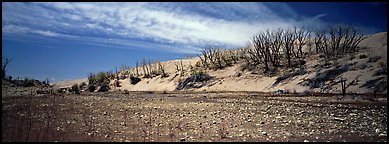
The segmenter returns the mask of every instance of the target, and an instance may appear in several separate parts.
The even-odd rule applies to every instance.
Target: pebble
[[[379,134],[379,137],[387,137],[387,134],[383,133]]]
[[[345,121],[347,119],[342,118],[334,117],[334,120],[341,121]]]
[[[265,132],[261,132],[261,134],[266,136],[269,135]]]

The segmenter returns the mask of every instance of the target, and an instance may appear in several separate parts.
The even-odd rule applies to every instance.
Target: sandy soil
[[[387,98],[370,98],[362,96],[351,96],[338,100],[338,96],[316,96],[303,97],[296,95],[273,95],[252,92],[216,93],[182,93],[132,92],[127,95],[117,92],[108,92],[106,93],[82,93],[81,95],[69,94],[62,95],[52,94],[13,96],[6,96],[2,98],[2,141],[103,141],[107,142],[114,141],[238,141],[347,141],[358,141],[367,142],[372,141],[387,142]]]

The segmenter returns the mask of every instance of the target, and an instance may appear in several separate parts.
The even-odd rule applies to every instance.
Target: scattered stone
[[[334,120],[341,121],[342,121],[342,122],[346,120],[347,119],[343,118],[334,117]]]
[[[266,136],[269,135],[265,132],[261,132],[261,134]]]
[[[304,142],[310,142],[308,140],[304,140]]]
[[[187,140],[185,138],[181,138],[180,141],[183,142]]]
[[[276,116],[278,117],[274,117],[277,119],[284,118],[286,116]]]
[[[381,137],[387,137],[387,134],[386,133],[382,133],[377,136]]]

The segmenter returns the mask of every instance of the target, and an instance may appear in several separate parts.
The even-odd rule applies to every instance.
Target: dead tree
[[[206,51],[202,51],[202,54],[204,55],[198,55],[198,56],[200,59],[201,63],[204,68],[209,68],[208,63],[208,57],[205,52]]]
[[[363,33],[358,30],[357,28],[353,27],[347,29],[347,33],[344,40],[342,49],[343,49],[345,53],[351,53],[356,51],[356,48],[359,43],[365,38]]]
[[[3,61],[2,66],[2,78],[4,79],[6,77],[6,73],[8,64],[12,61],[12,59],[8,57],[2,57]]]
[[[324,45],[325,31],[319,31],[315,32],[315,34],[314,40],[315,50],[316,54],[320,53],[324,51]]]
[[[180,60],[181,74],[179,75],[183,76],[184,74],[184,72],[182,60],[181,58]]]
[[[304,29],[303,27],[301,28],[298,30],[297,29],[296,38],[298,42],[297,43],[297,53],[295,53],[296,58],[301,59],[303,57],[303,53],[302,49],[305,44],[307,43],[307,39],[309,35],[309,31],[305,30]]]
[[[213,49],[213,54],[212,52],[214,60],[213,66],[214,64],[215,69],[223,68],[223,64],[222,63],[223,59],[223,55],[220,49]]]
[[[223,62],[224,57],[223,52],[219,49],[212,47],[206,47],[201,51],[202,55],[197,56],[199,57],[201,62],[204,67],[204,68],[211,69],[218,69],[223,67]]]
[[[178,62],[174,62],[175,68],[176,68],[176,72],[179,72],[180,70],[179,63]]]
[[[280,55],[280,50],[283,44],[282,39],[283,31],[282,29],[278,29],[278,30],[271,32],[268,31],[268,36],[270,40],[270,45],[271,51],[270,60],[273,66],[275,67],[279,66],[281,56]]]
[[[165,77],[166,76],[165,69],[162,63],[158,60],[157,59],[158,71],[161,75],[161,77]]]
[[[260,33],[256,35],[252,38],[254,49],[249,51],[250,54],[252,59],[258,63],[260,63],[264,64],[264,67],[265,71],[269,70],[270,53],[270,41],[268,35],[265,34],[267,33]]]
[[[292,52],[292,48],[293,50],[294,43],[296,39],[296,35],[295,37],[296,32],[291,29],[287,29],[283,36],[284,48],[284,52],[285,56],[287,59],[288,67],[291,67],[291,62],[292,56],[291,58]]]
[[[143,69],[143,76],[145,77],[149,77],[149,71],[147,66],[147,62],[146,59],[142,58],[144,59],[141,59],[140,63]]]
[[[238,50],[229,50],[228,52],[229,56],[233,62],[235,65],[239,59],[238,52]]]
[[[139,60],[137,60],[135,69],[136,71],[136,76],[139,76],[139,67],[140,65]]]
[[[181,59],[180,58],[179,62],[174,62],[176,70],[176,72],[179,72],[180,76],[183,76],[184,74],[183,64]]]

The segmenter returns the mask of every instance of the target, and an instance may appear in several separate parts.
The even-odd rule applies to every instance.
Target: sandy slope
[[[68,80],[63,81],[55,83],[54,87],[56,88],[61,87],[69,87],[73,85],[74,84],[81,84],[83,82],[87,83],[88,81],[88,79],[86,78],[81,78],[83,79]]]
[[[190,89],[194,91],[261,91],[265,92],[274,91],[278,89],[300,92],[307,90],[319,92],[320,88],[311,89],[307,86],[303,86],[298,84],[305,79],[314,77],[319,72],[323,72],[331,68],[319,70],[312,67],[319,63],[323,63],[317,58],[314,57],[306,60],[307,74],[297,76],[286,80],[275,86],[272,86],[278,76],[272,77],[268,77],[256,74],[251,74],[251,72],[244,71],[240,77],[236,77],[235,73],[239,71],[239,65],[234,65],[218,71],[208,70],[206,72],[214,78],[206,84],[207,85],[197,89]],[[347,78],[350,82],[358,77],[359,82],[355,85],[350,86],[348,89],[349,92],[360,92],[358,93],[370,92],[369,90],[361,86],[366,83],[366,81],[378,78],[379,76],[373,76],[375,71],[379,68],[379,63],[386,63],[387,59],[387,32],[382,32],[369,36],[360,43],[360,47],[364,48],[355,54],[355,58],[351,59],[350,56],[346,56],[339,58],[338,65],[343,64],[350,64],[353,69],[339,75],[334,79],[338,80],[340,77]],[[114,90],[123,89],[127,89],[131,91],[174,91],[180,79],[185,79],[188,75],[181,77],[176,74],[175,66],[174,63],[179,63],[179,60],[171,60],[173,61],[162,62],[169,76],[165,78],[156,77],[147,79],[143,78],[137,85],[131,85],[129,79],[120,80],[122,87],[114,88]],[[189,65],[194,66],[199,59],[197,58],[192,58],[183,60],[184,69],[189,70]],[[340,83],[333,86],[324,92],[340,92],[341,87]],[[372,63],[367,63],[368,59],[373,56],[382,56],[379,61]],[[81,80],[75,80],[73,81],[61,82],[57,84],[62,86],[74,82],[80,83]],[[368,58],[361,59],[357,56],[362,53],[366,54]],[[367,65],[367,68],[363,69],[359,68],[360,65]],[[384,75],[386,81],[387,77],[388,76]]]

